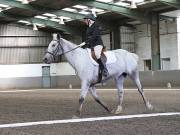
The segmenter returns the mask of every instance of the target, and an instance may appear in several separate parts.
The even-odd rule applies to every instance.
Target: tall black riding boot
[[[98,63],[101,71],[102,71],[103,76],[107,77],[109,74],[107,69],[105,63],[102,62],[101,58],[97,60]]]

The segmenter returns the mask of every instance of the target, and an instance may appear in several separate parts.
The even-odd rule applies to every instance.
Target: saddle
[[[104,52],[106,52],[107,51],[105,47],[104,46],[101,52],[101,59],[105,64],[107,60],[107,58]],[[94,60],[97,62],[97,57],[96,59],[94,48],[92,48],[91,51],[91,56],[93,59]]]
[[[102,61],[106,63],[106,65],[110,64],[115,63],[117,59],[116,58],[114,52],[110,51],[109,51],[104,48],[102,51],[101,56],[101,58],[104,60]],[[95,56],[95,53],[93,49],[92,50],[88,48],[86,48],[88,55],[93,65],[98,66],[97,59]]]
[[[114,52],[112,51],[107,51],[106,48],[103,48],[101,54],[101,58],[102,62],[106,63],[106,65],[108,65],[116,62],[116,60],[117,60]],[[92,49],[86,48],[88,55],[93,65],[98,66],[99,66],[98,61],[97,63],[97,59],[95,55],[94,49]],[[97,84],[97,83],[101,82],[102,78],[102,73],[99,69],[98,74],[98,80],[97,82],[92,84],[93,86],[93,84]]]

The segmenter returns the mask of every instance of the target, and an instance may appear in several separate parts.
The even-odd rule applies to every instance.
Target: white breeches
[[[102,45],[98,45],[94,47],[94,50],[96,58],[99,59],[101,56],[101,52],[103,48],[103,46]]]

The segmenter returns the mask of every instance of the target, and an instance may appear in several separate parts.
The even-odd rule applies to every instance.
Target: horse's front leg
[[[95,101],[103,107],[106,111],[110,113],[110,111],[108,107],[101,101],[97,94],[95,86],[92,86],[90,89],[91,94]]]
[[[79,116],[81,116],[82,115],[82,111],[83,103],[87,95],[90,85],[91,84],[87,81],[82,81],[81,86],[81,92],[79,100],[79,107],[78,111],[77,111]]]

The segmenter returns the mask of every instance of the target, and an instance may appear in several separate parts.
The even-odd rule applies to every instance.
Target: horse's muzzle
[[[48,60],[45,56],[45,58],[43,58],[43,62],[47,64],[48,64]]]

